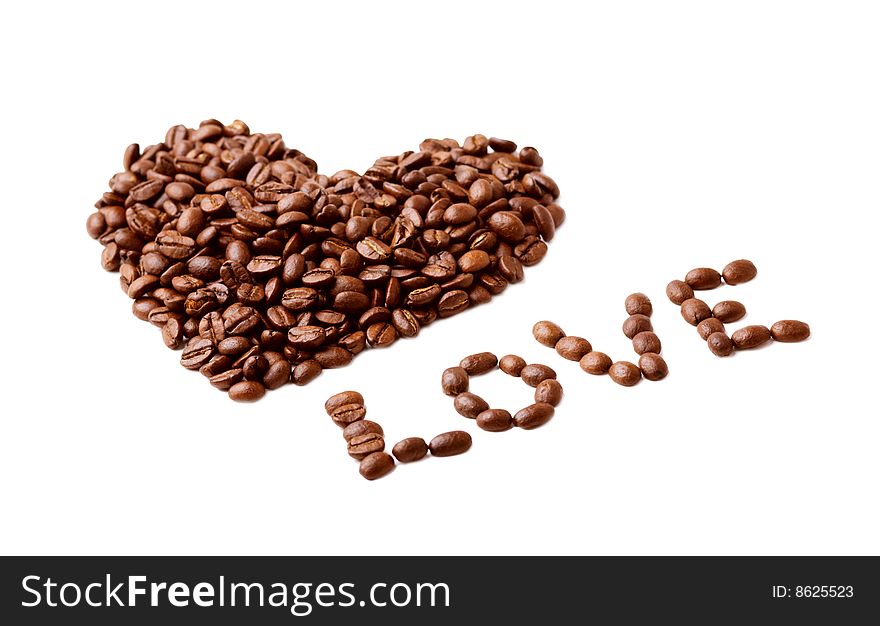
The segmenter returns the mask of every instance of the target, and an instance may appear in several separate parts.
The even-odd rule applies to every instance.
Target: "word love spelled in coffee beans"
[[[344,366],[367,347],[382,348],[418,334],[422,327],[488,301],[524,277],[524,267],[540,262],[566,213],[556,202],[560,189],[542,170],[543,160],[536,149],[481,135],[470,136],[461,144],[453,139],[427,139],[416,150],[379,158],[364,174],[345,169],[330,175],[319,174],[315,161],[287,146],[279,134],[252,133],[241,120],[228,125],[210,118],[195,129],[173,126],[162,141],[143,150],[135,143],[124,152],[123,170],[113,175],[86,224],[88,234],[105,246],[100,260],[107,271],[119,271],[122,288],[133,301],[133,314],[161,328],[163,342],[172,349],[182,349],[181,365],[199,371],[234,400],[252,401],[289,382],[304,386],[326,369]],[[370,464],[385,469],[388,460]]]

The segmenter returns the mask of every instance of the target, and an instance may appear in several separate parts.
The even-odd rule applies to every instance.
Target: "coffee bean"
[[[650,317],[653,311],[652,305],[650,300],[644,293],[633,293],[626,298],[625,303],[625,308],[628,315],[644,315]]]
[[[609,375],[613,381],[623,386],[632,386],[638,383],[641,378],[641,370],[633,363],[625,361],[620,361],[612,364],[608,370]]]
[[[357,404],[364,405],[364,398],[360,392],[348,390],[335,394],[326,400],[324,407],[328,415],[332,415],[333,411],[338,408],[345,405]]]
[[[564,331],[555,323],[548,321],[538,321],[533,327],[532,332],[534,337],[538,342],[547,347],[554,348],[556,344],[561,338],[565,337]]]
[[[262,381],[264,385],[267,389],[277,389],[289,382],[291,374],[291,368],[288,361],[282,359],[270,364],[263,376]]]
[[[392,449],[392,453],[399,463],[407,463],[417,461],[425,457],[429,450],[427,443],[421,437],[411,437],[402,440],[395,444]]]
[[[376,348],[380,348],[390,346],[397,338],[397,332],[394,326],[385,322],[379,322],[369,326],[366,331],[366,339],[370,346]]]
[[[522,264],[516,257],[509,255],[503,255],[498,258],[498,270],[502,277],[510,283],[517,283],[523,280],[524,276],[524,272]]]
[[[378,423],[366,419],[362,419],[346,425],[342,432],[344,438],[347,442],[357,436],[369,433],[376,433],[384,436],[384,432],[382,428]]]
[[[329,369],[342,367],[349,364],[353,357],[352,353],[345,349],[337,346],[331,346],[320,350],[314,353],[314,359],[323,369]]]
[[[652,352],[645,352],[640,356],[638,365],[642,375],[646,379],[650,381],[658,381],[664,378],[668,375],[668,367],[665,361],[659,354]]]
[[[541,426],[547,423],[553,416],[555,412],[553,405],[542,402],[538,402],[528,406],[517,412],[513,417],[513,422],[515,426],[526,430],[530,430]]]
[[[394,468],[394,459],[388,454],[384,452],[375,452],[365,457],[360,463],[359,472],[366,480],[374,480],[382,477],[391,472]]]
[[[721,285],[721,274],[715,270],[710,268],[697,268],[688,272],[685,278],[685,282],[694,290],[706,290],[713,289]]]
[[[695,326],[700,322],[711,317],[712,313],[708,306],[704,301],[694,298],[683,301],[681,308],[681,315],[688,323]]]
[[[236,384],[243,380],[243,372],[241,368],[233,368],[210,377],[209,381],[211,385],[218,389],[226,391]]]
[[[442,295],[438,303],[437,308],[439,317],[443,318],[452,316],[468,308],[469,304],[469,298],[467,292],[460,290],[453,290]]]
[[[409,338],[414,337],[419,333],[420,325],[418,321],[410,310],[397,308],[391,313],[391,322],[399,336]]]
[[[723,323],[731,323],[742,319],[746,314],[746,309],[744,305],[737,301],[728,300],[719,302],[713,307],[712,312],[713,316]]]
[[[320,375],[323,369],[319,362],[313,359],[308,359],[296,365],[292,371],[291,378],[292,382],[297,385],[306,385]]]
[[[385,445],[384,439],[382,435],[375,433],[367,433],[351,438],[348,442],[348,453],[353,459],[360,460],[371,454],[384,451]]]
[[[231,386],[228,391],[228,395],[232,400],[242,402],[250,402],[258,400],[265,395],[265,387],[259,382],[245,380],[237,383]]]
[[[512,376],[519,377],[523,369],[527,364],[525,360],[518,356],[514,355],[506,355],[499,360],[499,368],[504,372]]]
[[[487,223],[490,229],[496,233],[504,240],[512,243],[521,241],[525,235],[525,228],[522,221],[516,213],[508,211],[498,211],[490,216]]]
[[[633,350],[640,355],[647,353],[659,353],[661,350],[661,343],[659,337],[651,331],[644,331],[635,335],[632,339]]]
[[[444,394],[450,396],[455,396],[468,390],[469,386],[469,378],[467,372],[461,367],[452,367],[444,370],[441,379],[441,384]]]
[[[509,430],[513,425],[513,419],[511,415],[507,410],[501,409],[489,409],[480,413],[476,419],[476,423],[481,429],[492,432],[499,432]]]
[[[534,397],[536,403],[546,403],[556,407],[561,400],[563,395],[563,390],[561,385],[556,379],[546,379],[538,384],[536,388]]]
[[[469,375],[479,375],[494,369],[498,364],[498,358],[493,354],[489,352],[481,352],[464,357],[461,361],[459,365]]]
[[[730,285],[735,285],[750,281],[757,275],[757,269],[751,261],[743,259],[731,262],[723,269],[722,274],[725,282]]]
[[[762,345],[771,340],[771,332],[767,327],[760,325],[750,325],[739,329],[731,335],[731,339],[736,349],[741,350],[752,349]]]
[[[673,280],[666,286],[666,294],[670,301],[677,305],[681,305],[687,300],[694,298],[694,291],[688,284],[680,280]]]
[[[718,332],[724,333],[725,329],[724,324],[719,320],[713,317],[702,320],[697,325],[697,330],[700,336],[704,340],[708,340],[708,337],[712,334]]]
[[[583,338],[575,336],[566,336],[561,338],[556,342],[555,347],[556,352],[561,356],[566,359],[574,361],[578,361],[585,355],[592,351],[592,347],[589,341]]]
[[[596,351],[592,351],[581,358],[579,362],[581,369],[590,374],[596,375],[600,375],[608,373],[609,369],[612,365],[612,361],[609,356],[604,353]]]
[[[528,364],[520,371],[520,376],[525,383],[532,387],[536,387],[541,382],[548,379],[556,379],[556,373],[553,369],[545,365],[539,364]]]
[[[734,346],[732,341],[723,330],[721,331],[712,332],[707,338],[707,344],[711,352],[717,356],[722,357],[730,355],[734,350]]]
[[[623,323],[622,328],[623,333],[627,338],[632,339],[637,333],[648,331],[652,331],[653,327],[649,317],[642,314],[633,314]]]
[[[360,420],[364,418],[366,414],[366,409],[362,403],[356,402],[335,407],[329,413],[334,422],[339,426],[343,428],[352,423]]]
[[[458,264],[461,271],[469,273],[483,271],[490,263],[490,258],[488,254],[481,250],[470,250],[462,255],[458,260]]]
[[[480,397],[472,393],[464,392],[457,395],[454,400],[454,407],[457,412],[464,417],[475,419],[479,413],[489,409],[488,403]]]
[[[214,346],[210,340],[200,338],[189,341],[182,353],[180,361],[182,366],[188,369],[197,369],[206,363],[214,354]]]
[[[770,329],[771,335],[774,340],[787,343],[805,341],[810,335],[810,329],[809,325],[803,322],[795,320],[782,320],[773,324]]]
[[[446,457],[461,454],[467,451],[472,446],[472,438],[466,431],[450,431],[436,436],[429,442],[429,449],[432,455],[438,457]]]
[[[287,335],[288,342],[300,350],[310,350],[318,347],[323,344],[326,338],[325,330],[319,326],[308,325],[304,326],[295,326],[289,329]]]

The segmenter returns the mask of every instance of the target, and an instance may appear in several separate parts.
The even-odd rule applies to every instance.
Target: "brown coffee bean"
[[[498,258],[498,271],[504,279],[513,284],[522,281],[524,277],[524,272],[522,264],[516,257],[509,255],[503,255]]]
[[[288,330],[287,337],[288,341],[299,350],[309,350],[314,349],[322,345],[327,337],[324,329],[318,326],[307,325],[305,326],[296,326],[292,327]]]
[[[228,395],[232,400],[240,402],[250,402],[258,400],[265,395],[265,388],[260,382],[254,381],[249,381],[245,380],[237,383],[231,386],[228,391]]]
[[[342,406],[354,404],[364,405],[364,398],[360,392],[348,390],[335,394],[326,400],[324,407],[327,414],[332,416],[333,411]]]
[[[481,429],[492,432],[500,432],[508,430],[513,426],[513,420],[511,415],[507,410],[501,409],[489,409],[480,413],[476,419],[476,423]]]
[[[668,367],[665,361],[659,354],[651,352],[646,352],[640,355],[638,366],[644,378],[650,381],[658,381],[664,378],[668,375]]]
[[[555,347],[556,352],[562,357],[568,360],[578,361],[585,355],[592,351],[592,347],[589,341],[583,338],[575,336],[566,336],[561,338],[556,342]]]
[[[541,382],[548,379],[556,379],[556,372],[551,368],[542,364],[528,364],[520,371],[520,376],[525,383],[532,387],[536,387]]]
[[[320,375],[323,369],[319,362],[313,359],[308,359],[296,365],[293,369],[291,376],[292,382],[297,385],[306,385]]]
[[[532,332],[534,337],[538,342],[547,347],[554,348],[556,344],[561,338],[565,337],[565,332],[555,323],[548,321],[538,321],[533,327]]]
[[[633,363],[625,361],[620,361],[612,364],[609,369],[608,373],[612,380],[620,385],[628,387],[637,384],[641,378],[641,370]]]
[[[809,337],[811,333],[809,325],[803,322],[795,320],[782,320],[773,324],[770,329],[771,335],[774,340],[787,343],[803,341]]]
[[[547,379],[536,385],[534,398],[536,403],[546,403],[556,407],[561,400],[563,395],[563,389],[560,383],[554,379]]]
[[[602,375],[608,373],[609,369],[612,365],[612,361],[608,355],[597,351],[593,351],[583,356],[579,363],[581,369],[590,374],[597,375]]]
[[[384,451],[385,443],[383,436],[376,433],[366,433],[352,438],[348,441],[348,453],[353,459],[360,460],[371,454]]]
[[[399,463],[407,463],[417,461],[425,457],[429,450],[427,443],[421,437],[411,437],[402,440],[395,444],[392,449],[392,453]]]
[[[482,398],[470,392],[464,392],[456,396],[454,400],[454,407],[457,412],[464,417],[475,419],[479,413],[489,409],[488,403]]]
[[[519,216],[515,213],[510,211],[498,211],[490,216],[487,222],[488,227],[506,241],[513,243],[521,241],[525,235],[525,227]]]
[[[366,409],[362,403],[352,403],[339,406],[333,409],[330,415],[334,422],[339,426],[343,428],[352,423],[360,420],[364,418],[366,414]]]
[[[650,300],[644,293],[633,293],[626,298],[625,303],[625,308],[628,315],[636,315],[638,314],[650,317],[653,311],[652,305]]]
[[[712,312],[713,316],[723,323],[731,323],[742,319],[746,314],[746,309],[744,305],[737,301],[728,300],[719,302],[713,307]]]
[[[469,375],[477,375],[485,373],[495,368],[498,364],[498,358],[490,352],[481,352],[464,357],[461,361],[459,365]]]
[[[441,379],[441,384],[444,394],[450,396],[455,396],[468,390],[469,386],[469,377],[466,371],[461,367],[452,367],[444,370]]]
[[[681,315],[688,323],[695,326],[700,322],[713,316],[711,310],[705,302],[699,299],[692,298],[683,302],[681,306]]]
[[[697,324],[697,330],[700,336],[704,340],[708,340],[708,337],[712,334],[718,332],[724,333],[725,329],[724,324],[719,320],[713,317],[705,319]]]
[[[724,331],[717,331],[711,333],[707,338],[707,344],[711,352],[717,356],[724,357],[733,353],[734,347],[732,340],[727,335]]]
[[[410,338],[416,336],[420,330],[420,325],[418,321],[410,310],[398,308],[393,311],[391,317],[391,322],[400,337]]]
[[[453,290],[442,295],[437,305],[437,312],[441,318],[449,317],[463,311],[469,307],[469,297],[466,291],[460,290]]]
[[[369,433],[375,433],[384,436],[384,432],[381,426],[377,423],[366,419],[362,419],[351,423],[344,428],[342,432],[344,438],[347,442],[357,436]]]
[[[661,349],[661,343],[659,338],[653,331],[644,331],[635,335],[632,339],[633,350],[640,355],[647,353],[660,353]]]
[[[632,339],[639,333],[647,331],[652,331],[653,327],[650,318],[642,314],[634,314],[625,320],[622,326],[623,333],[627,338]]]
[[[499,368],[504,372],[512,376],[519,377],[523,368],[527,365],[526,361],[517,355],[506,355],[499,360]]]
[[[366,331],[366,339],[371,347],[378,348],[388,347],[397,340],[397,332],[394,326],[385,322],[379,322],[369,326]]]
[[[513,421],[514,425],[525,430],[530,430],[541,426],[547,423],[553,416],[555,412],[553,405],[541,402],[536,403],[528,406],[517,412],[513,417]]]
[[[760,325],[750,325],[739,329],[731,335],[731,339],[736,349],[741,350],[752,349],[762,345],[771,340],[771,332],[767,327]]]
[[[685,278],[685,282],[694,290],[706,290],[713,289],[721,285],[721,274],[712,268],[697,268],[688,272]]]
[[[263,377],[262,381],[265,387],[270,390],[279,388],[289,382],[291,374],[291,368],[289,362],[283,358],[270,364]]]
[[[694,291],[688,284],[680,280],[673,280],[666,286],[666,295],[670,301],[677,305],[681,305],[687,300],[694,298]]]
[[[742,259],[731,262],[723,269],[722,274],[725,282],[730,285],[735,285],[750,281],[757,275],[757,269],[753,263],[748,260]]]
[[[313,356],[320,366],[325,369],[339,368],[349,364],[353,357],[352,353],[345,349],[337,346],[331,346],[315,352]]]
[[[360,461],[359,472],[366,480],[374,480],[382,477],[391,472],[394,468],[395,463],[392,456],[384,452],[374,452]]]
[[[470,250],[462,255],[458,260],[458,266],[462,272],[472,273],[481,271],[490,265],[490,257],[485,251],[479,250]]]
[[[472,446],[472,438],[466,431],[451,431],[438,435],[433,438],[429,444],[429,449],[432,455],[438,457],[446,457],[461,454],[467,451]]]

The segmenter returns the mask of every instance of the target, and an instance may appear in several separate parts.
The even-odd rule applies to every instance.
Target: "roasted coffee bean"
[[[151,311],[162,304],[154,298],[142,297],[134,301],[132,305],[132,312],[139,320],[148,320]]]
[[[467,292],[460,290],[452,290],[442,295],[437,305],[437,310],[439,317],[443,318],[452,316],[468,308],[469,304],[469,298]]]
[[[410,310],[397,308],[393,311],[391,317],[391,322],[399,336],[408,338],[416,336],[419,333],[420,325],[418,321]]]
[[[187,369],[198,369],[208,361],[214,354],[214,346],[210,340],[199,338],[188,342],[181,356],[181,365]]]
[[[520,371],[520,376],[525,383],[532,387],[536,387],[541,382],[548,379],[556,379],[556,372],[551,368],[542,364],[528,364]]]
[[[262,382],[267,389],[277,389],[289,382],[291,374],[291,368],[289,362],[283,358],[270,364],[263,375]]]
[[[306,385],[320,375],[323,369],[320,363],[313,359],[308,359],[297,364],[293,369],[291,376],[292,382],[297,385]]]
[[[787,343],[805,341],[810,335],[810,329],[809,325],[803,322],[795,320],[782,320],[773,324],[770,329],[771,335],[775,341]]]
[[[290,344],[301,350],[309,350],[314,349],[322,345],[326,338],[325,330],[321,326],[308,325],[306,326],[295,326],[289,329],[287,334],[287,338]]]
[[[366,433],[351,438],[348,442],[348,453],[353,459],[360,460],[371,454],[384,451],[385,445],[383,436],[377,433]]]
[[[352,353],[345,349],[337,346],[331,346],[320,350],[314,353],[313,357],[323,369],[329,369],[342,367],[349,364],[353,357]]]
[[[397,331],[393,325],[385,322],[380,322],[370,325],[366,330],[366,339],[370,346],[376,348],[380,348],[389,346],[397,340]]]
[[[712,332],[707,338],[707,344],[711,352],[717,356],[722,357],[730,355],[734,350],[734,346],[732,341],[723,330],[721,331]]]
[[[498,358],[493,354],[489,352],[481,352],[464,357],[461,361],[459,365],[469,375],[479,375],[494,369],[498,364]]]
[[[625,308],[628,315],[644,315],[650,317],[653,311],[652,305],[650,300],[644,293],[633,293],[626,298],[625,303]]]
[[[327,414],[332,416],[333,411],[342,406],[354,404],[364,405],[364,399],[361,393],[354,391],[343,391],[332,396],[326,400],[324,407]]]
[[[715,270],[710,268],[697,268],[688,272],[685,278],[685,282],[694,290],[706,290],[713,289],[721,285],[721,274]]]
[[[425,457],[429,450],[427,443],[421,437],[411,437],[402,440],[395,444],[392,449],[392,453],[399,463],[407,463],[417,461]]]
[[[511,415],[507,410],[501,409],[489,409],[480,413],[476,419],[476,423],[481,429],[492,432],[500,432],[508,430],[513,426],[513,419]]]
[[[374,452],[360,461],[359,472],[366,480],[374,480],[382,477],[391,472],[394,468],[395,463],[392,456],[384,452]]]
[[[688,284],[680,280],[673,280],[666,286],[666,294],[671,302],[677,305],[682,305],[687,300],[694,298],[694,291]]]
[[[750,325],[739,329],[731,335],[731,340],[737,350],[741,350],[752,349],[760,346],[771,340],[771,332],[767,327],[760,325]]]
[[[746,309],[744,305],[737,301],[728,300],[717,303],[712,310],[713,317],[718,319],[721,323],[731,323],[742,319],[746,314]]]
[[[659,354],[652,352],[646,352],[641,354],[638,365],[643,377],[650,381],[658,381],[666,377],[668,373],[668,367],[665,361]]]
[[[488,227],[506,241],[513,243],[521,241],[525,235],[525,227],[521,219],[516,213],[509,211],[498,211],[490,216],[487,222]]]
[[[647,353],[660,353],[661,349],[661,343],[659,338],[653,331],[644,331],[635,335],[632,339],[633,350],[640,355]]]
[[[498,258],[498,270],[502,277],[510,283],[517,283],[523,280],[524,276],[524,272],[522,264],[516,257],[509,255],[503,255]]]
[[[642,375],[641,370],[633,363],[625,361],[620,361],[612,364],[608,370],[608,374],[613,381],[623,386],[629,387],[638,383]]]
[[[209,381],[211,385],[218,389],[226,391],[236,384],[243,380],[243,371],[239,368],[230,369],[210,377]]]
[[[632,339],[639,333],[653,330],[653,326],[649,317],[642,314],[633,314],[623,322],[622,329],[623,333],[627,338]]]
[[[707,340],[710,335],[717,332],[725,333],[725,329],[724,324],[719,320],[713,317],[705,319],[697,324],[697,330],[700,336],[703,340]],[[658,350],[653,352],[659,352]]]
[[[233,400],[241,402],[249,402],[258,400],[265,395],[265,388],[262,383],[255,381],[249,381],[245,380],[237,383],[231,386],[228,391],[229,397]]]
[[[681,308],[681,315],[688,323],[695,326],[704,320],[712,317],[712,311],[704,301],[694,298],[683,301]]]
[[[534,398],[536,403],[546,403],[556,407],[561,400],[563,395],[563,389],[560,383],[554,379],[547,379],[536,385]]]
[[[512,376],[519,377],[523,369],[527,364],[525,360],[516,355],[506,355],[499,360],[499,368],[504,372]]]
[[[579,361],[585,355],[592,351],[592,347],[589,341],[583,338],[575,336],[564,336],[557,341],[555,345],[556,352],[562,357],[568,360]]]
[[[343,437],[347,442],[357,436],[369,433],[375,433],[384,436],[384,432],[382,428],[378,423],[366,419],[362,419],[345,426],[342,432]]]
[[[565,337],[564,331],[555,323],[548,321],[538,321],[533,327],[532,332],[534,337],[538,342],[547,347],[554,348],[556,344],[561,338]]]
[[[339,426],[343,428],[352,423],[364,418],[366,414],[366,409],[362,403],[352,403],[334,407],[329,413],[334,422]]]
[[[513,417],[513,424],[516,426],[525,430],[530,430],[541,426],[547,423],[553,416],[555,412],[554,406],[548,403],[542,402],[538,402],[528,406],[517,412]]]
[[[469,450],[472,444],[472,438],[466,431],[450,431],[436,436],[429,442],[429,449],[432,455],[438,457],[446,457],[461,454]]]
[[[731,262],[723,269],[722,274],[725,282],[730,285],[735,285],[750,281],[757,275],[757,269],[753,263],[748,260],[742,259]]]
[[[469,386],[469,377],[466,371],[461,367],[452,367],[444,370],[441,379],[441,384],[444,394],[450,396],[455,396],[468,390]]]
[[[454,400],[454,409],[461,415],[468,418],[475,419],[479,413],[489,409],[489,405],[485,400],[474,394],[469,392],[465,392],[457,395]]]

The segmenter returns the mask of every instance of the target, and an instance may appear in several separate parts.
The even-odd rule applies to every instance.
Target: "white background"
[[[3,406],[0,439],[0,549],[3,553],[286,554],[879,554],[878,474],[876,224],[880,159],[879,20],[874,3],[762,2],[733,3],[277,3],[16,3],[6,8],[2,29],[2,299]],[[346,167],[364,171],[377,156],[415,149],[423,138],[484,133],[539,147],[569,215],[544,262],[493,303],[429,327],[416,339],[364,354],[347,369],[327,372],[307,388],[287,387],[250,406],[232,403],[162,345],[158,330],[134,318],[116,276],[100,269],[100,246],[85,234],[85,221],[130,142],[155,143],[177,122],[192,126],[209,117],[245,120],[254,131],[282,132],[288,145],[301,148],[329,174]],[[457,414],[439,388],[440,372],[467,354],[485,349],[556,367],[567,394],[552,422],[537,431],[488,434]],[[715,266],[743,256],[758,264],[756,281],[705,294],[710,303],[733,297],[747,304],[749,324],[803,318],[814,330],[810,341],[716,359],[663,295],[666,283],[696,266]],[[621,330],[624,296],[642,290],[654,299],[655,323],[671,372],[667,380],[626,389],[586,374],[531,339],[531,323],[548,317],[617,359],[635,358]],[[380,482],[363,481],[322,405],[330,393],[357,388],[391,441],[464,427],[475,437],[469,454],[399,467]],[[473,381],[472,389],[496,405],[516,410],[530,401],[531,389],[499,372]]]

